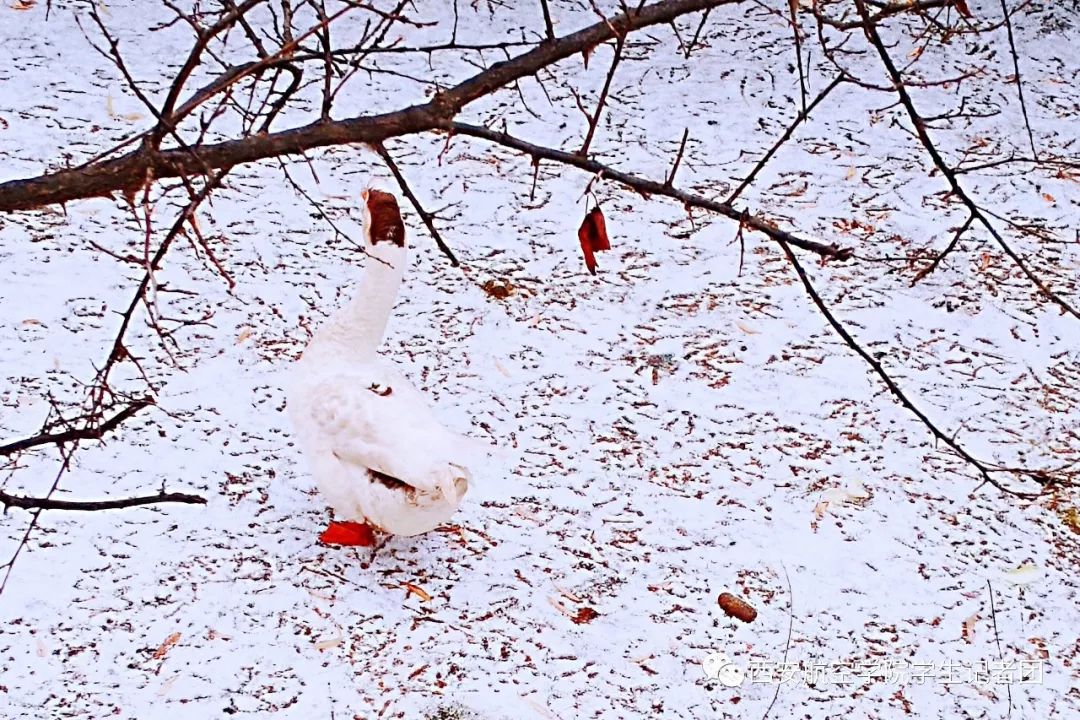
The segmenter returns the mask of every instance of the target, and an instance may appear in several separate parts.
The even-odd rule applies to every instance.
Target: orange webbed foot
[[[326,530],[321,533],[319,539],[322,543],[348,546],[371,546],[375,544],[374,530],[369,524],[349,521],[331,521]]]

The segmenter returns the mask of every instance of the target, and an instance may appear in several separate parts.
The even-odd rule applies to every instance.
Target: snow
[[[44,512],[0,597],[0,710],[5,718],[120,717],[422,718],[457,705],[489,718],[757,717],[771,705],[776,684],[721,685],[704,677],[701,662],[720,651],[744,669],[754,662],[851,662],[883,657],[930,663],[1023,660],[1041,663],[1041,682],[1011,685],[863,682],[782,685],[769,717],[1067,717],[1077,711],[1078,537],[1062,519],[1080,500],[1072,489],[1031,502],[1003,495],[942,449],[827,326],[777,247],[748,233],[742,270],[734,223],[597,182],[614,249],[598,256],[599,275],[585,273],[576,239],[588,175],[544,162],[533,198],[530,160],[470,139],[414,136],[387,144],[428,210],[449,205],[440,226],[465,267],[450,268],[410,207],[405,213],[414,257],[384,350],[432,401],[445,424],[494,447],[453,526],[418,538],[394,538],[378,551],[318,546],[326,511],[291,439],[281,385],[308,332],[350,296],[361,257],[285,182],[275,161],[237,169],[198,220],[237,285],[231,290],[201,253],[179,240],[157,278],[164,316],[209,319],[178,333],[174,365],[140,315],[126,344],[160,388],[154,406],[99,444],[81,445],[55,497],[86,500],[180,489],[205,495],[208,506],[161,505],[98,513]],[[1077,323],[1043,297],[979,229],[931,275],[912,287],[909,267],[865,259],[944,247],[963,218],[886,93],[839,87],[739,200],[802,235],[856,247],[863,258],[841,265],[799,255],[827,304],[938,425],[986,461],[1054,470],[1080,460]],[[712,12],[705,46],[684,59],[663,26],[634,36],[593,147],[604,161],[654,179],[665,177],[685,126],[691,134],[676,184],[721,200],[795,117],[799,92],[782,20],[751,4]],[[0,438],[35,434],[54,401],[72,406],[107,354],[140,272],[93,248],[141,254],[143,233],[121,199],[0,216]],[[83,160],[149,124],[148,115],[108,63],[91,49],[72,18],[82,3],[58,1],[22,12],[0,5],[0,37],[14,61],[0,68],[0,181]],[[1004,167],[963,176],[964,186],[1000,216],[1039,219],[1057,240],[1006,232],[1010,243],[1072,304],[1080,303],[1075,176]],[[534,79],[469,106],[462,120],[508,124],[515,136],[575,150],[585,130],[567,83],[594,101],[607,71],[611,48],[596,49],[585,72],[577,57],[542,75],[555,108]],[[1038,5],[1016,25],[1032,122],[1041,143],[1067,148],[1075,130],[1076,23],[1046,31],[1053,10]],[[288,160],[289,174],[358,238],[357,194],[368,182],[398,192],[393,179],[370,149],[347,146]],[[147,35],[139,29],[171,16],[161,5],[118,0],[102,7],[134,74],[159,101],[191,38],[183,23]],[[973,92],[1003,113],[933,134],[952,159],[979,136],[1004,155],[1028,142],[1014,94],[996,81],[1013,73],[1002,34],[991,35],[999,50]],[[400,75],[362,74],[340,94],[335,116],[390,110],[424,98],[423,88]],[[539,12],[461,2],[459,40],[518,39]],[[46,448],[0,468],[6,492],[42,496],[57,476],[58,452]],[[474,54],[376,58],[379,66],[449,84],[476,71]],[[401,30],[409,43],[446,41],[449,3],[418,3],[414,15],[441,25]],[[11,508],[0,521],[0,562],[14,551],[31,515]],[[560,34],[595,21],[588,3],[552,2]],[[923,60],[943,77],[971,61],[961,40]],[[724,590],[741,596],[760,613],[750,625],[723,616],[715,599]],[[917,90],[916,101],[928,115],[956,105],[955,87]],[[307,122],[320,97],[317,82],[275,128]],[[480,288],[490,278],[509,280],[516,292],[500,301]],[[117,386],[140,390],[140,373],[128,362],[117,368]],[[155,208],[158,235],[170,224],[175,194]],[[884,82],[873,57],[847,59],[874,81]],[[814,60],[812,96],[832,75]],[[998,3],[969,2],[978,17],[993,17]],[[696,16],[678,23],[684,39],[698,26]],[[575,624],[582,607],[599,615]]]

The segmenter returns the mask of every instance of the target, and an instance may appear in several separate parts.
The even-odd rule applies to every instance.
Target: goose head
[[[372,188],[366,188],[361,193],[363,212],[365,242],[368,250],[378,249],[379,245],[385,243],[401,249],[405,249],[405,230],[397,200],[391,193]]]

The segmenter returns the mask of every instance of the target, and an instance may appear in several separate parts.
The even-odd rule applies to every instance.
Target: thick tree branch
[[[142,149],[92,165],[0,184],[0,211],[23,210],[139,188],[149,172],[156,179],[205,174],[207,168],[219,169],[333,145],[381,142],[389,138],[445,128],[466,105],[520,79],[606,41],[649,26],[665,23],[683,15],[742,0],[664,0],[596,23],[570,35],[552,40],[509,60],[498,63],[451,88],[438,93],[430,102],[387,113],[354,117],[330,122],[317,122],[281,132],[255,135],[219,143],[191,145],[189,149],[169,149],[154,153]]]

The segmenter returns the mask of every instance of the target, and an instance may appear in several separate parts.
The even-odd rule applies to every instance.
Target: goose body
[[[403,227],[394,197],[376,190],[365,192],[365,244],[368,257],[356,297],[318,329],[295,368],[288,406],[296,437],[322,495],[332,507],[337,521],[365,524],[397,535],[415,535],[429,531],[448,520],[455,513],[468,487],[470,475],[458,453],[461,438],[440,423],[421,394],[390,362],[377,353],[403,277],[407,257]]]

